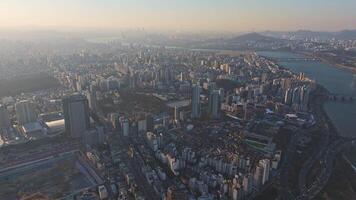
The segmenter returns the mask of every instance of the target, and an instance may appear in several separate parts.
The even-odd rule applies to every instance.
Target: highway
[[[306,162],[304,162],[302,167],[299,173],[298,181],[299,189],[301,192],[302,194],[304,190],[305,191],[307,186],[306,185],[307,176],[309,172],[317,161],[319,160],[328,148],[329,138],[329,136],[324,136],[326,137],[323,137],[318,146],[316,150],[309,158]]]
[[[331,123],[322,107],[323,101],[326,94],[321,94],[314,96],[314,103],[313,107],[317,117],[318,121],[318,125],[320,130],[322,134],[321,139],[310,157],[303,163],[302,167],[299,172],[298,180],[299,194],[296,199],[301,200],[313,199],[325,186],[327,184],[328,180],[331,175],[334,161],[338,153],[342,151],[344,147],[350,143],[342,138],[338,137],[336,132],[333,128]],[[311,186],[307,184],[307,179],[311,177],[310,171],[311,171],[317,162],[319,162],[321,167],[320,173],[319,173],[313,178]]]
[[[283,157],[282,155],[282,160],[280,168],[280,175],[279,179],[280,187],[279,195],[276,199],[292,199],[290,198],[294,196],[290,190],[289,185],[289,172],[290,168],[292,165],[292,161],[294,158],[298,140],[298,134],[294,131],[290,139],[287,150],[285,151]]]
[[[338,153],[339,153],[345,148],[352,143],[350,142],[352,141],[346,141],[343,139],[337,139],[339,140],[335,140],[330,144],[329,144],[327,148],[323,154],[320,159],[321,169],[317,176],[314,179],[314,180],[309,187],[305,186],[301,193],[297,198],[298,200],[311,199],[312,199],[318,195],[320,191],[324,188],[328,181],[331,175],[334,161]]]

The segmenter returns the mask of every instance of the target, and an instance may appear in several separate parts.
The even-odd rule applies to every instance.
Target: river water
[[[356,97],[356,74],[336,67],[319,61],[299,61],[279,61],[276,63],[297,73],[304,72],[309,78],[314,79],[318,83],[330,91],[331,93],[347,95]],[[340,135],[348,137],[356,137],[356,100],[351,102],[333,101],[329,101],[324,104],[324,108]],[[262,51],[257,53],[262,56],[274,59],[299,58],[303,58],[303,55],[286,52]]]

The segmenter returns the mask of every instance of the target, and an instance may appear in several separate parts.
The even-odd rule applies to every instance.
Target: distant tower
[[[219,90],[213,90],[209,96],[209,109],[210,117],[213,119],[218,119],[220,116],[220,95]]]
[[[288,88],[285,93],[284,103],[288,105],[291,105],[292,101],[292,97],[293,93],[292,95],[292,89]]]
[[[87,91],[86,94],[86,96],[88,100],[88,104],[90,109],[95,111],[96,109],[97,111],[97,104],[96,93],[95,91],[91,92],[93,91]]]
[[[121,129],[120,120],[119,122],[120,115],[117,113],[111,113],[110,116],[110,121],[112,125],[112,126],[115,130],[119,130]]]
[[[4,106],[0,104],[0,129],[3,128],[7,128],[11,126],[10,120],[9,118],[9,114],[5,106]]]
[[[309,103],[310,89],[309,87],[304,85],[301,89],[300,100],[300,102],[303,107],[307,107],[308,103]]]
[[[244,120],[248,119],[247,118],[248,107],[248,103],[246,102],[244,102],[243,106],[244,116]]]
[[[256,166],[253,177],[254,182],[254,186],[257,188],[259,188],[260,187],[262,183],[263,169],[259,164],[257,165]]]
[[[209,82],[207,87],[208,93],[208,111],[210,115],[212,111],[211,112],[212,104],[212,97],[213,91],[214,91],[216,86],[215,82]]]
[[[175,106],[174,113],[174,120],[176,124],[179,120],[179,107]]]
[[[302,71],[299,75],[299,80],[303,80],[301,81],[305,80],[305,75]]]
[[[65,125],[66,131],[69,136],[73,138],[78,138],[83,136],[84,132],[88,130],[90,126],[89,115],[89,110],[88,101],[85,96],[84,96],[80,94],[74,94],[63,99],[63,110],[65,121]]]
[[[124,120],[123,118],[122,125],[122,132],[123,136],[128,137],[129,135],[130,128],[130,124],[128,123],[130,123],[128,119],[126,117]]]
[[[293,91],[292,104],[299,104],[300,102],[300,96],[301,92],[299,91],[301,91],[300,87],[297,87],[293,89]]]
[[[31,102],[27,100],[18,102],[15,104],[16,116],[19,124],[22,125],[28,123],[35,122],[37,119],[35,111],[34,104]]]
[[[200,86],[196,85],[193,85],[192,90],[191,102],[192,106],[191,115],[192,118],[200,118],[201,113],[200,106],[201,108],[200,101],[200,94],[201,90]]]

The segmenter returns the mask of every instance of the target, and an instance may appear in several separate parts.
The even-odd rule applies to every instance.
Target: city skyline
[[[356,199],[356,49],[356,0],[267,0],[59,0],[0,0],[0,199],[43,200],[57,199],[94,200],[260,200]]]
[[[318,0],[311,2],[305,0],[299,1],[286,1],[272,0],[267,2],[253,1],[240,1],[224,0],[219,2],[210,0],[206,1],[169,1],[155,0],[151,1],[141,0],[132,1],[126,0],[115,1],[111,0],[100,1],[96,0],[85,1],[81,0],[72,1],[66,0],[55,2],[47,0],[13,1],[5,0],[0,3],[0,29],[13,28],[52,29],[58,30],[97,29],[103,30],[144,28],[148,30],[161,31],[213,31],[217,32],[232,31],[259,31],[270,30],[281,31],[305,29],[324,31],[334,31],[356,28],[356,13],[352,11],[356,7],[356,2],[351,0],[333,1],[326,1]]]

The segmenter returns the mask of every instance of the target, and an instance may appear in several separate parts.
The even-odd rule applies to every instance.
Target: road
[[[296,199],[301,200],[305,200],[314,198],[326,185],[330,176],[332,172],[333,164],[337,154],[342,151],[344,147],[348,145],[349,142],[344,139],[337,136],[337,132],[333,128],[331,123],[323,109],[323,102],[327,94],[323,93],[313,97],[313,103],[312,107],[318,121],[320,132],[322,133],[321,138],[317,146],[314,150],[312,154],[307,161],[303,163],[301,170],[299,171],[298,184],[299,190],[299,194]],[[321,167],[320,173],[319,173],[313,178],[311,186],[307,184],[307,179],[311,177],[310,172],[313,168],[318,161]]]
[[[141,167],[144,162],[143,160],[139,160],[137,159],[141,159],[136,156],[131,157],[130,158],[128,154],[123,154],[126,156],[122,159],[128,161],[126,162],[125,162],[130,171],[133,175],[135,180],[140,191],[142,191],[144,195],[147,199],[152,199],[152,200],[156,199],[160,199],[160,198],[153,189],[151,185],[150,185],[145,177],[142,172]],[[128,145],[131,143],[128,139],[120,138],[120,145],[123,149],[128,150],[131,146]],[[137,152],[139,151],[135,150],[133,151]]]
[[[328,181],[331,175],[333,167],[333,164],[335,160],[338,153],[339,153],[345,148],[349,145],[351,145],[351,140],[347,141],[343,139],[337,139],[339,140],[335,140],[329,144],[320,159],[321,169],[309,187],[305,187],[297,198],[298,200],[311,199],[312,199],[318,195],[320,191],[324,188]]]
[[[277,199],[285,200],[293,198],[293,195],[289,187],[289,171],[292,165],[292,161],[294,158],[296,150],[298,139],[298,134],[297,132],[293,132],[291,137],[289,143],[288,147],[284,154],[282,158],[283,159],[281,163],[279,180],[280,186],[279,197],[278,195]]]

